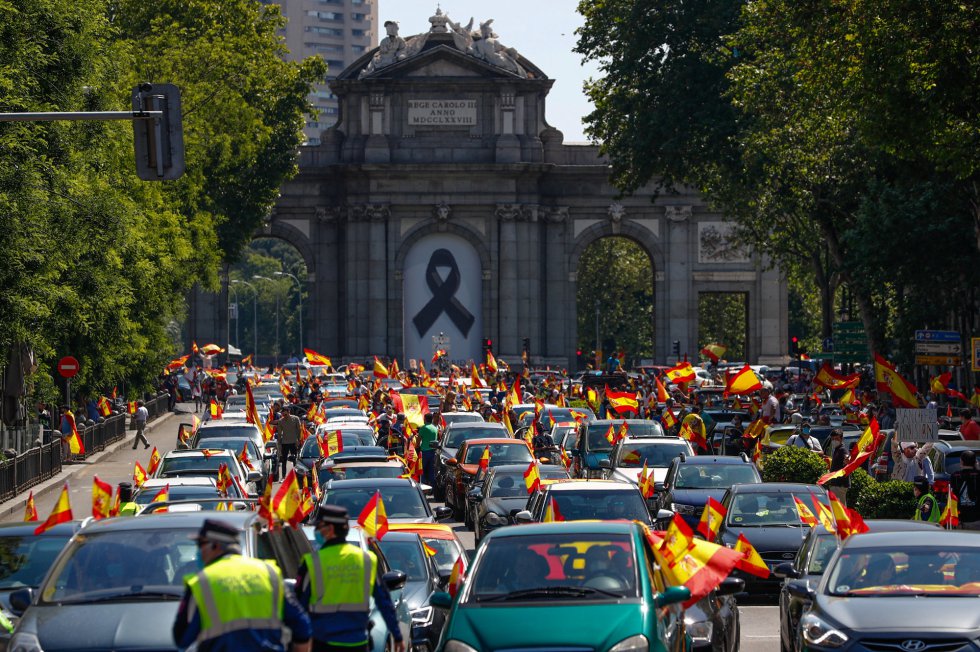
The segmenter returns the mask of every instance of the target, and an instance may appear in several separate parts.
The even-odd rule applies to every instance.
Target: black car
[[[784,579],[781,585],[779,599],[781,649],[785,651],[801,652],[796,646],[797,642],[796,630],[807,602],[799,597],[800,590],[795,595],[789,591],[790,585],[798,586],[802,585],[808,590],[815,590],[821,579],[829,561],[840,545],[840,540],[835,532],[829,531],[822,524],[811,528],[799,552],[793,561],[780,563],[772,570],[775,576]],[[871,519],[865,521],[871,532],[896,532],[922,530],[937,530],[938,524],[928,522],[905,520]]]
[[[740,644],[740,623],[738,606],[734,596],[744,590],[744,580],[728,577],[715,589],[706,596],[686,609],[684,615],[685,631],[692,641],[692,649],[697,650],[706,650],[726,652],[738,652]]]
[[[513,465],[509,464],[491,468],[486,477],[467,492],[467,504],[471,514],[470,519],[474,526],[475,539],[479,541],[492,530],[515,523],[512,514],[524,509],[528,501],[528,493],[524,476],[528,466],[523,464]],[[568,472],[562,467],[551,465],[539,465],[538,470],[542,481],[568,478]]]
[[[388,532],[379,543],[380,547],[392,569],[406,574],[407,580],[402,594],[410,611],[412,619],[412,649],[421,652],[427,652],[435,648],[447,614],[446,610],[434,608],[430,603],[430,597],[434,592],[445,590],[450,574],[445,572],[441,576],[432,558],[426,552],[422,541],[418,534],[409,532]]]
[[[795,499],[802,501],[810,511],[815,513],[814,497],[823,505],[829,508],[829,500],[825,489],[819,485],[774,482],[739,485],[733,485],[726,493],[721,502],[726,514],[717,536],[717,541],[723,545],[734,546],[741,533],[751,543],[771,571],[781,563],[796,559],[805,537],[809,534],[810,526],[803,523]],[[746,580],[746,587],[750,592],[775,593],[779,590],[779,578],[771,575],[767,580],[736,569],[732,575]]]
[[[432,523],[450,518],[452,514],[450,509],[444,506],[430,507],[419,484],[409,478],[370,478],[351,480],[332,480],[322,486],[322,498],[316,509],[328,504],[339,505],[347,509],[352,526],[357,525],[358,517],[376,492],[380,492],[384,504],[387,517],[390,522]],[[315,523],[315,517],[309,520]]]
[[[505,427],[499,423],[459,421],[451,424],[445,429],[439,442],[435,442],[433,447],[437,450],[434,492],[434,496],[441,500],[445,499],[445,493],[444,488],[447,482],[448,468],[445,462],[449,459],[455,458],[458,450],[462,443],[470,439],[506,437],[510,436]]]
[[[720,501],[729,487],[735,484],[759,483],[762,479],[755,465],[744,456],[728,456],[686,455],[680,454],[671,463],[663,483],[656,483],[654,497],[650,500],[651,514],[657,514],[659,510],[666,510],[679,514],[692,529],[696,528],[709,497]]]
[[[947,499],[951,475],[961,469],[960,455],[967,450],[971,450],[980,455],[980,441],[962,441],[936,441],[929,455],[934,469],[935,479],[933,490],[940,504],[944,506]]]
[[[980,549],[976,532],[940,531],[871,532],[846,539],[830,561],[818,586],[814,590],[803,584],[790,583],[788,591],[811,604],[796,630],[797,650],[891,650],[913,652],[976,650],[980,634],[980,611],[976,605],[980,592]]]

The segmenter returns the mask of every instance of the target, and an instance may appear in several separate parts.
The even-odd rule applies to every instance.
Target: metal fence
[[[49,441],[19,454],[15,457],[6,459],[0,462],[0,502],[5,501],[30,488],[60,473],[62,469],[63,445],[60,437],[52,436]],[[79,431],[84,447],[84,454],[70,455],[70,461],[81,461],[95,453],[105,450],[106,446],[125,438],[129,416],[125,414],[116,414],[95,425],[83,428]],[[162,393],[145,402],[151,420],[166,412],[168,407],[168,394]]]

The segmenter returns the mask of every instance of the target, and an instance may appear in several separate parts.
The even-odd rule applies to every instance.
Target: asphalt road
[[[69,486],[72,507],[76,518],[87,516],[90,512],[93,477],[96,476],[114,486],[123,480],[131,480],[135,462],[139,461],[145,468],[148,464],[152,446],[156,446],[162,454],[174,448],[179,424],[190,421],[190,413],[176,415],[163,425],[148,433],[151,449],[145,449],[141,446],[136,450],[131,449],[133,433],[128,434],[127,444],[94,464],[83,464],[84,468],[74,475]],[[778,609],[774,600],[767,601],[753,600],[750,605],[740,605],[741,627],[741,650],[748,652],[779,652],[778,623]],[[40,520],[44,520],[50,512],[60,492],[55,491],[35,501]],[[473,533],[465,528],[462,523],[452,523],[467,549],[472,548],[475,542]],[[16,512],[2,520],[6,522],[21,521],[23,512]],[[178,410],[193,412],[193,405],[180,404]]]

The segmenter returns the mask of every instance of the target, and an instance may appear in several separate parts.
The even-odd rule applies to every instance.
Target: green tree
[[[698,337],[697,346],[692,348],[691,355],[698,357],[695,351],[712,342],[721,343],[728,347],[725,356],[728,360],[746,360],[747,296],[743,293],[708,292],[698,294]]]

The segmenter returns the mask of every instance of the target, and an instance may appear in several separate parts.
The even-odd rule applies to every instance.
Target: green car
[[[455,600],[446,593],[435,593],[430,600],[433,606],[451,609],[437,649],[443,652],[483,652],[497,650],[560,649],[609,652],[683,651],[691,648],[684,630],[682,603],[691,596],[686,587],[669,586],[656,564],[642,525],[630,521],[575,521],[532,524],[492,531],[484,540]]]

